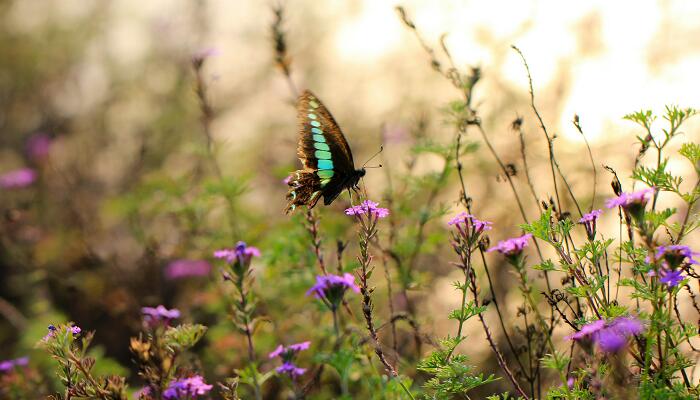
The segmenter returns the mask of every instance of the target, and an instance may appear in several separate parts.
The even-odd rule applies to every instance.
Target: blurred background
[[[96,344],[107,360],[99,367],[135,376],[127,341],[140,330],[139,307],[161,304],[182,309],[186,319],[212,327],[199,353],[210,377],[224,376],[240,365],[242,340],[224,314],[227,306],[212,252],[242,239],[261,249],[256,287],[262,300],[262,313],[270,317],[258,344],[261,354],[281,340],[303,340],[302,333],[320,317],[303,293],[313,280],[315,267],[301,216],[284,216],[285,176],[297,167],[295,97],[275,62],[272,27],[276,2],[232,0],[174,1],[0,0],[0,175],[5,176],[0,193],[0,360],[28,353],[48,369],[49,363],[33,346],[51,322],[70,320],[96,333]],[[439,50],[441,34],[458,68],[480,66],[483,74],[473,98],[488,134],[504,161],[522,168],[517,134],[511,128],[512,121],[522,116],[530,170],[542,200],[551,196],[546,142],[530,107],[526,71],[512,44],[523,50],[531,70],[537,105],[550,132],[556,134],[556,151],[562,167],[582,202],[600,207],[611,192],[603,163],[617,170],[625,186],[638,151],[635,136],[643,133],[623,115],[647,107],[660,114],[667,103],[697,108],[700,58],[700,1],[594,1],[574,3],[557,1],[336,1],[284,0],[287,53],[294,87],[311,89],[335,116],[352,147],[356,164],[362,164],[384,144],[381,162],[390,168],[370,170],[364,182],[371,198],[381,201],[391,177],[426,176],[442,171],[441,157],[411,151],[418,138],[448,144],[456,133],[441,110],[461,94],[431,68],[429,56],[397,16],[394,6],[403,5],[428,46]],[[426,225],[425,242],[420,250],[414,299],[426,335],[443,336],[455,328],[445,316],[460,300],[450,284],[456,277],[444,222],[460,208],[458,181],[454,175],[435,197],[446,212]],[[518,234],[511,193],[492,156],[485,150],[464,156],[466,185],[478,216],[496,223],[491,242]],[[353,240],[353,227],[341,214],[346,198],[321,211],[324,240],[330,260],[335,256],[335,240]],[[492,373],[497,370],[478,326],[474,326],[475,345],[467,353]],[[591,198],[592,168],[581,134],[572,125],[574,114],[578,114],[598,167],[597,198]],[[213,110],[210,118],[202,118],[192,58],[205,60],[199,76]],[[691,120],[686,127],[687,140],[697,140],[698,120]],[[421,205],[421,190],[405,191],[405,200]],[[670,169],[680,174],[691,171],[687,165],[671,161]],[[417,227],[396,221],[409,239]],[[515,179],[519,189],[527,190],[521,174]]]

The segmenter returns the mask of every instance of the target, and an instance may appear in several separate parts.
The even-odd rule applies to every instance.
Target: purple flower
[[[387,217],[389,214],[389,210],[386,208],[379,208],[377,203],[370,200],[365,200],[359,205],[353,206],[345,210],[345,215],[361,215],[368,214],[377,218],[378,219]]]
[[[522,252],[523,248],[527,246],[529,239],[533,236],[530,232],[522,236],[508,239],[504,241],[500,241],[497,245],[487,250],[489,252],[497,251],[504,255],[508,257],[512,257],[519,256]]]
[[[12,371],[14,368],[14,360],[5,360],[1,362],[0,363],[0,373],[6,373]]]
[[[233,264],[237,261],[241,264],[249,264],[253,256],[260,257],[261,255],[260,251],[256,247],[248,246],[243,241],[239,241],[234,249],[224,249],[218,250],[214,252],[214,257],[217,258],[226,260],[229,264]]]
[[[606,202],[606,207],[609,208],[622,207],[626,209],[633,206],[638,205],[645,206],[650,199],[653,195],[655,191],[653,188],[646,188],[635,192],[629,193],[621,193],[618,197],[610,199]]]
[[[203,377],[195,375],[191,377],[179,379],[170,383],[167,389],[163,393],[163,397],[166,399],[190,399],[200,395],[207,394],[213,387],[213,385],[209,385],[205,383]]]
[[[307,350],[310,346],[310,341],[306,341],[286,346],[280,345],[272,352],[268,356],[270,359],[279,357],[283,360],[283,364],[279,367],[276,368],[276,372],[282,374],[286,374],[292,378],[295,378],[305,373],[306,369],[297,367],[293,362],[297,354],[303,350]]]
[[[478,238],[482,232],[493,229],[491,228],[492,222],[486,221],[481,221],[472,215],[465,212],[461,212],[448,221],[448,225],[455,226],[460,235],[471,245],[478,242]]]
[[[295,355],[301,351],[306,350],[310,347],[310,341],[302,342],[290,345],[286,347],[280,344],[275,350],[268,354],[268,357],[271,359],[277,357],[281,357],[285,360],[291,360]]]
[[[282,365],[276,368],[276,372],[282,374],[286,374],[292,378],[295,378],[302,375],[306,372],[306,368],[300,368],[290,362],[284,362]]]
[[[48,332],[41,340],[45,342],[55,337],[58,333],[58,328],[52,324],[47,326]],[[74,336],[81,333],[81,328],[75,325],[62,326],[66,329],[64,330],[71,332]]]
[[[52,142],[51,138],[48,134],[42,133],[36,133],[28,138],[25,145],[25,150],[28,157],[34,161],[38,161],[42,160],[48,156]]]
[[[628,337],[641,334],[644,330],[643,324],[635,318],[631,317],[619,317],[608,323],[603,320],[598,320],[590,323],[583,326],[581,330],[566,338],[570,340],[579,340],[588,339],[597,344],[600,349],[608,353],[620,351],[626,345]]]
[[[211,265],[207,261],[201,260],[179,259],[169,263],[165,270],[165,274],[168,279],[176,279],[195,276],[204,276],[208,275],[211,269]]]
[[[152,328],[163,325],[164,326],[169,325],[170,321],[180,317],[180,311],[176,309],[169,310],[162,305],[158,305],[157,307],[144,307],[141,309],[143,316],[143,321],[146,326]]]
[[[19,358],[13,359],[0,361],[0,373],[7,373],[14,370],[15,367],[24,366],[28,365],[29,357],[21,357]]]
[[[35,171],[29,168],[22,168],[16,170],[10,171],[0,176],[0,188],[6,189],[10,189],[21,188],[26,187],[30,185],[35,181],[37,176]]]
[[[292,176],[290,175],[286,177],[281,181],[286,185],[289,185],[290,180],[291,182]]]
[[[583,224],[587,234],[588,239],[592,241],[595,237],[597,221],[601,214],[602,214],[602,210],[598,209],[599,210],[594,210],[584,215],[577,221],[581,224]]]
[[[602,211],[603,210],[599,209],[598,210],[594,210],[588,213],[583,215],[583,216],[578,222],[582,224],[584,224],[588,222],[595,222],[602,215]]]
[[[568,340],[578,340],[582,339],[587,338],[604,328],[605,324],[605,320],[598,320],[587,324],[582,327],[581,330],[567,337]]]
[[[331,303],[329,305],[338,306],[348,288],[359,294],[360,289],[354,282],[354,276],[348,273],[344,273],[342,276],[330,274],[326,275],[318,275],[316,279],[316,284],[311,287],[307,292],[306,295],[314,294],[315,297]]]
[[[667,246],[658,246],[656,253],[656,258],[659,259],[664,258],[673,268],[679,265],[688,257],[688,263],[700,265],[700,263],[692,257],[695,256],[700,255],[700,253],[692,251],[688,246],[682,245],[671,245]]]
[[[627,339],[624,335],[619,332],[612,329],[602,329],[596,336],[594,340],[601,350],[607,353],[613,353],[617,352],[623,348],[627,344]]]
[[[683,281],[684,277],[683,273],[679,270],[666,269],[662,269],[659,274],[660,278],[659,281],[666,285],[670,288],[677,286]]]

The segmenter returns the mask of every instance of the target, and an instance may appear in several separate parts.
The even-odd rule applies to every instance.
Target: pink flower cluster
[[[379,204],[370,200],[365,200],[359,205],[353,206],[345,210],[345,215],[362,215],[367,214],[373,216],[377,218],[384,218],[389,215],[389,211],[387,208],[383,208],[377,207]]]
[[[641,334],[644,330],[643,324],[635,318],[631,317],[619,317],[610,322],[601,319],[582,326],[581,330],[567,337],[567,339],[579,341],[584,340],[590,340],[598,346],[603,351],[609,353],[617,352],[624,348],[627,342],[627,338],[633,336]]]

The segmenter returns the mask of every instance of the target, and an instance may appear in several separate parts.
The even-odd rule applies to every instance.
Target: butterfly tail
[[[298,170],[291,174],[288,184],[290,188],[286,196],[288,203],[285,210],[287,214],[294,211],[299,206],[306,205],[309,209],[313,208],[321,197],[321,187],[314,171],[304,170]]]

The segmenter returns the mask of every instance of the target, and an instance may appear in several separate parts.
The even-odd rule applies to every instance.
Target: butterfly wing
[[[307,90],[300,96],[297,107],[300,137],[298,150],[299,156],[306,169],[314,171],[319,180],[318,182],[326,205],[330,204],[344,188],[355,182],[354,176],[356,175],[351,150],[342,132],[332,115],[317,97]]]

